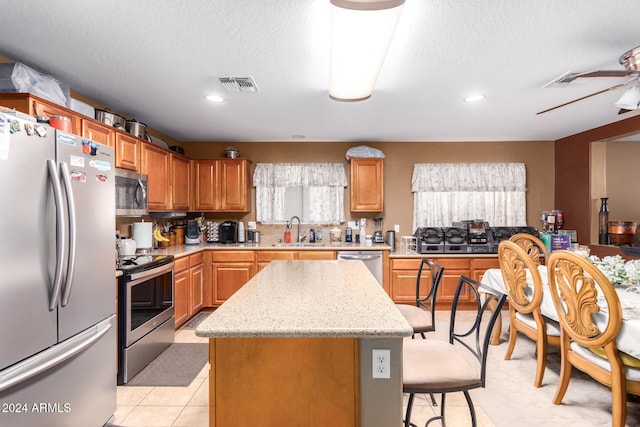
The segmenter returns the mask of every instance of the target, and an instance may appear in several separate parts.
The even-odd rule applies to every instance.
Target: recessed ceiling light
[[[306,137],[305,135],[299,134],[295,134],[291,136],[291,138],[296,139],[305,139]]]
[[[222,96],[214,95],[208,95],[204,97],[207,101],[215,103],[220,103],[224,102],[224,98],[220,97]]]
[[[486,97],[484,95],[480,94],[475,94],[465,97],[464,100],[466,102],[477,102],[482,100]]]

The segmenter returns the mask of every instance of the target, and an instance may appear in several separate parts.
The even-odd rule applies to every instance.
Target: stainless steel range
[[[118,384],[125,384],[174,342],[174,256],[157,255],[142,255],[120,258],[119,268],[124,274],[119,278],[118,292]]]

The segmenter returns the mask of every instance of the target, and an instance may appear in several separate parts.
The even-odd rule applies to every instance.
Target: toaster
[[[219,243],[226,244],[236,243],[237,242],[236,238],[237,234],[237,223],[233,221],[225,221],[221,223],[220,222],[218,234]]]

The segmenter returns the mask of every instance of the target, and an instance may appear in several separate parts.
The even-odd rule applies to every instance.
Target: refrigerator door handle
[[[0,372],[0,393],[14,386],[30,379],[77,355],[92,345],[107,333],[112,326],[110,317],[93,326],[87,330],[73,337],[5,370]]]
[[[67,206],[68,224],[69,228],[68,232],[69,240],[68,250],[67,269],[66,277],[64,283],[64,287],[61,304],[63,307],[67,305],[69,301],[71,292],[75,268],[76,256],[76,231],[77,225],[75,205],[69,170],[67,163],[61,162],[60,165],[60,173],[65,190],[66,196]]]
[[[66,245],[67,232],[66,231],[66,224],[64,220],[64,212],[62,198],[62,191],[58,174],[57,163],[53,160],[47,160],[47,165],[53,191],[56,213],[56,256],[55,271],[53,279],[52,290],[49,303],[49,310],[53,311],[56,307],[58,303],[63,276],[64,254],[64,249]]]

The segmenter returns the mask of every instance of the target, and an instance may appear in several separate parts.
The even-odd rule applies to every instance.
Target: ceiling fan
[[[635,81],[637,83],[625,92],[615,105],[620,108],[618,114],[622,114],[633,110],[640,109],[640,46],[639,46],[624,53],[619,59],[619,63],[626,68],[623,70],[598,70],[579,73],[573,73],[569,72],[564,74],[545,85],[544,87],[555,86],[565,86],[577,79],[584,78],[609,77],[632,77],[625,82],[570,101],[536,113],[538,115],[549,112],[554,110],[574,103],[597,95],[624,87]]]

